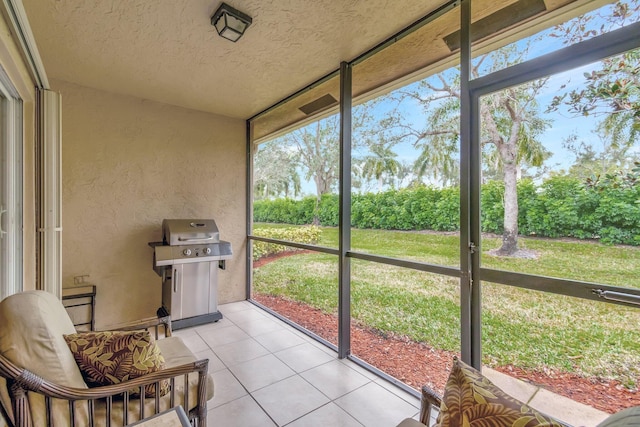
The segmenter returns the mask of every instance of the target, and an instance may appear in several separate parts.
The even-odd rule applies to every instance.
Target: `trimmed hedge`
[[[258,227],[254,228],[253,233],[256,236],[301,243],[312,244],[318,243],[322,229],[316,226],[307,226],[309,227],[269,228],[264,228]],[[265,256],[271,255],[282,252],[295,251],[300,249],[276,244],[258,241],[253,241],[253,261],[257,260]]]
[[[556,238],[561,237],[573,237],[581,239],[596,239],[609,244],[627,244],[640,246],[640,186],[596,188],[588,187],[573,177],[557,176],[548,179],[537,187],[533,181],[525,179],[518,182],[519,228],[521,234]],[[388,191],[380,193],[354,194],[352,198],[352,211],[351,222],[353,227],[375,229],[453,231],[459,230],[459,188],[452,187],[440,189],[426,186]],[[254,221],[261,222],[298,224],[311,224],[316,216],[322,226],[338,226],[338,195],[327,194],[322,196],[316,211],[316,198],[312,196],[300,200],[284,199],[255,201],[254,206]],[[481,187],[481,201],[482,205],[481,226],[484,232],[502,233],[504,208],[503,202],[504,186],[501,181],[490,181]]]

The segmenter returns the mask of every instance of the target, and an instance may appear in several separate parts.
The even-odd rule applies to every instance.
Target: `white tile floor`
[[[332,426],[349,427],[354,426],[393,427],[408,417],[418,419],[420,400],[347,360],[339,360],[336,353],[248,302],[239,302],[219,306],[224,318],[216,323],[175,331],[199,358],[209,358],[209,371],[213,374],[215,383],[215,397],[208,402],[208,424],[215,427],[284,426],[297,427]]]

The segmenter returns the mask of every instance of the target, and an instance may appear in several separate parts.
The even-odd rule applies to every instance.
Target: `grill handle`
[[[176,269],[174,269],[173,280],[173,292],[176,293],[177,293],[177,286],[178,274],[178,270]]]
[[[198,241],[214,240],[214,237],[212,236],[208,236],[210,237],[202,238],[185,238],[179,237],[178,240],[179,241],[183,242]]]

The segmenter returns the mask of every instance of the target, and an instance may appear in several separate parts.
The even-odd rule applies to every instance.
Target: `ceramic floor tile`
[[[172,330],[172,336],[177,336],[183,339],[186,337],[191,336],[197,335],[195,328],[184,328],[186,329]]]
[[[290,367],[297,372],[302,372],[328,362],[335,360],[335,356],[333,357],[309,343],[307,343],[294,347],[293,347],[274,353],[276,356]]]
[[[329,402],[328,398],[301,377],[296,375],[256,391],[252,395],[259,404],[280,427],[305,415]]]
[[[238,324],[237,326],[248,334],[253,337],[278,330],[284,330],[282,322],[277,321],[268,319],[258,320],[243,322]]]
[[[213,373],[214,385],[214,397],[207,404],[209,409],[225,404],[248,394],[244,388],[228,369],[227,369]]]
[[[352,361],[347,359],[341,359],[340,362],[351,368],[355,370],[364,376],[368,378],[373,381],[377,380],[379,377],[374,373],[366,369]]]
[[[257,307],[252,304],[246,301],[241,301],[237,302],[218,305],[218,309],[222,314],[240,311],[250,309],[254,309]]]
[[[249,361],[231,366],[230,369],[243,386],[250,392],[254,391],[282,380],[295,375],[294,371],[281,361],[271,354],[269,354]]]
[[[213,372],[215,384],[215,397],[208,403],[210,424],[230,427],[251,425],[271,427],[276,425],[289,427],[340,426],[394,426],[407,417],[417,419],[419,399],[349,360],[338,360],[335,351],[248,302],[224,304],[219,307],[225,317],[218,322],[174,331],[174,335],[181,337],[198,358],[209,358],[209,372]],[[542,390],[538,390],[531,399],[530,405],[573,424],[593,426],[607,414]],[[518,388],[523,384],[513,384],[510,377],[486,372],[497,385],[525,398],[532,393],[529,387]],[[254,390],[250,396],[247,389]]]
[[[205,341],[196,333],[192,335],[184,335],[180,336],[184,343],[191,351],[191,352],[196,353],[210,349]]]
[[[246,427],[250,426],[263,427],[276,427],[276,425],[252,398],[248,395],[212,409],[208,411],[207,418],[207,424],[211,426],[230,427]]]
[[[208,368],[208,372],[211,373],[224,369],[226,369],[226,367],[222,361],[214,354],[212,350],[209,349],[204,351],[196,353],[195,355],[198,360],[206,358],[209,359]]]
[[[206,331],[200,334],[203,340],[207,343],[210,348],[215,350],[217,347],[231,343],[248,339],[250,336],[235,325],[232,325],[227,327],[219,329]]]
[[[362,427],[362,424],[357,421],[338,406],[332,403],[330,403],[302,417],[287,425],[287,427]]]
[[[335,400],[335,403],[361,423],[368,427],[394,426],[400,423],[403,419],[415,417],[418,411],[415,407],[374,382],[371,382],[366,385],[346,395]]]
[[[191,328],[201,335],[210,331],[219,329],[233,325],[232,322],[224,318],[217,321],[197,326],[193,328]]]
[[[263,346],[253,339],[248,339],[213,348],[214,352],[226,366],[230,366],[260,357],[269,353]]]
[[[385,379],[381,378],[376,378],[375,382],[387,390],[404,400],[408,403],[412,405],[417,409],[421,408],[420,407],[420,397],[419,397],[408,392],[393,384]]]
[[[330,362],[311,369],[300,374],[300,375],[326,395],[333,400],[350,392],[371,381],[359,373],[336,360]]]
[[[257,310],[251,309],[246,310],[231,312],[227,313],[226,318],[233,322],[235,324],[239,324],[248,322],[253,321],[264,321],[269,316],[265,313]]]
[[[255,339],[271,352],[275,352],[306,343],[304,339],[289,331],[283,329],[255,336]]]

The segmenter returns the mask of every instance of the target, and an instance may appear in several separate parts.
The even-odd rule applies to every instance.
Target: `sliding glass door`
[[[3,71],[0,70],[0,221],[0,299],[22,290],[22,213],[23,199],[22,184],[23,180],[22,163],[22,104]]]

